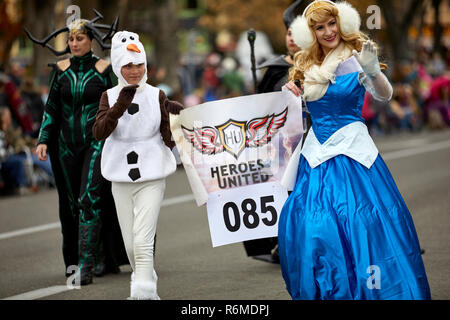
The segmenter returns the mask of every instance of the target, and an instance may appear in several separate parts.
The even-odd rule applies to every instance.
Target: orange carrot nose
[[[141,52],[136,45],[137,44],[130,44],[127,46],[127,50],[133,51],[139,53]]]

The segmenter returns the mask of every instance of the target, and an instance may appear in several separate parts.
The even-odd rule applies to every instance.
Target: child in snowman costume
[[[154,267],[154,240],[159,212],[165,189],[165,178],[176,170],[176,160],[171,150],[175,145],[171,138],[169,123],[169,113],[178,114],[184,108],[180,103],[168,100],[163,91],[146,83],[147,77],[147,70],[145,50],[136,33],[122,31],[115,34],[112,40],[111,55],[112,68],[118,79],[118,85],[104,92],[101,98],[93,133],[96,139],[105,141],[101,157],[101,171],[103,176],[112,182],[112,192],[117,210],[118,218],[127,253],[133,272],[131,278],[131,299],[160,299],[157,293],[157,277]]]

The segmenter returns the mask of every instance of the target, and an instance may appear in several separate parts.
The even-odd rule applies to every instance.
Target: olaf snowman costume
[[[119,80],[118,85],[103,93],[93,132],[97,140],[105,140],[101,160],[101,171],[103,176],[112,182],[112,191],[117,209],[118,217],[129,261],[133,270],[131,282],[131,299],[159,299],[157,292],[157,277],[154,267],[154,240],[159,212],[165,189],[165,178],[176,170],[176,161],[171,149],[174,145],[169,128],[169,112],[176,114],[183,108],[181,104],[169,100],[161,90],[146,83],[146,72],[136,88],[128,84],[121,72],[122,67],[131,63],[135,65],[146,64],[145,50],[136,33],[122,31],[115,34],[112,40],[111,57],[112,68]]]

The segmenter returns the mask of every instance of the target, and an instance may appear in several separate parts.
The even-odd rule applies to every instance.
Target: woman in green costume
[[[72,57],[58,62],[54,65],[48,98],[38,139],[37,154],[39,159],[44,160],[49,156],[52,163],[59,196],[59,212],[63,237],[63,253],[67,276],[77,269],[76,282],[82,285],[92,283],[94,274],[100,276],[109,272],[120,272],[119,265],[127,262],[109,183],[102,176],[100,170],[100,157],[103,144],[92,136],[92,130],[102,92],[114,86],[116,81],[110,64],[94,55],[92,51],[92,42],[95,37],[104,50],[110,48],[104,42],[111,38],[116,30],[118,19],[110,26],[95,23],[102,17],[96,10],[97,17],[92,20],[77,19],[67,26],[54,32],[42,41],[37,40],[27,33],[31,40],[48,48],[57,56],[71,52]],[[58,34],[68,31],[68,45],[65,51],[56,51],[46,42]],[[108,34],[102,34],[99,29],[109,29]]]

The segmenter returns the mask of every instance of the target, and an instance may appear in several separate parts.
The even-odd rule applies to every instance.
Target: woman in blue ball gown
[[[296,19],[292,26],[295,41],[302,49],[295,57],[295,64],[290,74],[291,81],[284,87],[297,95],[301,94],[306,101],[313,123],[300,153],[294,188],[282,210],[279,223],[279,250],[282,273],[292,299],[341,299],[345,300],[378,299],[398,299],[402,300],[431,299],[430,291],[415,228],[409,211],[388,169],[371,138],[361,116],[361,111],[366,89],[378,100],[390,100],[393,89],[380,69],[386,67],[378,61],[376,45],[359,31],[360,18],[355,9],[346,3],[336,3],[322,0],[315,1],[305,9],[304,14]],[[302,92],[292,81],[301,80]]]

